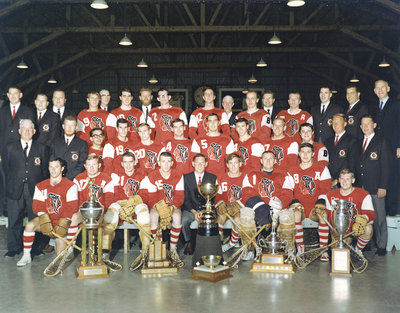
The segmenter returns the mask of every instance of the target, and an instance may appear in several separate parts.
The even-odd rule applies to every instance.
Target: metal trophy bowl
[[[88,227],[98,226],[99,224],[97,220],[99,219],[103,212],[103,208],[101,204],[95,200],[93,193],[93,181],[90,180],[88,189],[89,191],[89,199],[85,202],[82,205],[79,209],[81,213],[84,220],[84,224]]]
[[[202,260],[204,264],[212,270],[219,265],[220,262],[222,257],[217,255],[208,255],[206,256],[202,256]]]
[[[205,183],[198,186],[198,190],[200,194],[203,198],[207,200],[205,206],[206,210],[203,214],[201,223],[199,225],[198,234],[202,236],[217,236],[219,233],[216,213],[212,211],[212,207],[211,200],[217,194],[219,186],[216,184],[209,183]]]
[[[218,184],[207,183],[203,183],[205,184],[198,185],[198,190],[201,196],[207,200],[207,202],[205,206],[207,211],[211,211],[211,199],[214,198],[217,193],[219,188]]]
[[[347,205],[348,201],[346,200],[341,199],[338,199],[334,200],[336,204],[336,210],[334,214],[334,221],[335,227],[339,235],[339,243],[338,248],[344,248],[343,237],[345,235],[349,227],[349,213],[347,209]]]

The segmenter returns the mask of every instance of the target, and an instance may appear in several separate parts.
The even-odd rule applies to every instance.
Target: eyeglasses
[[[104,135],[102,134],[95,134],[93,135],[92,136],[92,137],[97,138],[104,137]]]

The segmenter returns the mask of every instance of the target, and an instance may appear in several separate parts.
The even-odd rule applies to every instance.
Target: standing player
[[[218,129],[219,129],[219,118],[216,113],[212,113],[206,117],[207,123],[207,131],[206,135],[200,136],[193,140],[191,151],[194,153],[202,153],[208,157],[208,166],[206,170],[212,174],[219,175],[225,171],[225,160],[226,156],[234,152],[234,144],[231,138],[220,133]]]
[[[230,131],[229,122],[226,115],[223,110],[214,106],[215,95],[213,89],[206,87],[203,92],[203,97],[205,104],[203,108],[198,108],[191,114],[189,124],[189,136],[192,140],[198,136],[203,136],[209,131],[207,123],[207,117],[212,113],[216,114],[221,122],[218,129],[218,132],[222,131],[223,135],[230,136]]]
[[[289,170],[289,177],[296,201],[300,203],[301,210],[295,210],[295,222],[297,231],[296,236],[296,242],[298,254],[304,253],[303,230],[302,221],[305,217],[319,222],[318,232],[321,246],[326,246],[328,242],[329,228],[324,220],[317,214],[314,208],[320,196],[325,195],[330,190],[331,184],[331,177],[328,168],[324,165],[320,163],[313,163],[313,156],[314,152],[312,144],[307,143],[302,143],[299,148],[299,154],[300,164],[293,167]],[[328,261],[329,257],[327,253],[324,253],[321,257],[321,261]]]
[[[50,178],[37,184],[35,188],[32,205],[33,211],[37,216],[27,223],[23,234],[24,252],[22,258],[18,261],[17,266],[24,266],[31,262],[31,251],[36,231],[40,231],[44,234],[53,237],[53,231],[62,237],[68,236],[67,239],[71,239],[68,232],[73,214],[78,211],[78,193],[77,186],[71,181],[61,176],[64,168],[63,161],[59,158],[54,158],[49,161],[49,166]],[[57,256],[66,247],[66,243],[57,237],[55,240]],[[69,254],[74,250],[71,248]]]
[[[158,92],[157,100],[160,102],[160,106],[154,108],[150,111],[149,116],[155,124],[153,135],[154,139],[158,142],[166,142],[173,137],[173,132],[172,121],[176,119],[180,119],[184,122],[184,126],[188,124],[186,115],[184,111],[180,108],[170,105],[170,101],[171,97],[167,89],[161,88]]]

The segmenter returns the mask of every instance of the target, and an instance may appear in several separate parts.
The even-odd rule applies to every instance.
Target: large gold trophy
[[[229,267],[220,264],[222,260],[222,250],[217,221],[217,215],[212,209],[211,199],[214,198],[218,191],[219,186],[217,184],[205,183],[198,186],[198,191],[203,198],[207,200],[205,206],[205,210],[202,215],[202,221],[199,223],[195,251],[193,255],[193,266],[194,266],[191,278],[199,280],[202,280],[214,282],[232,277]],[[205,265],[201,265],[202,262]]]
[[[76,275],[78,279],[94,278],[109,277],[108,268],[104,263],[102,259],[102,248],[103,224],[98,222],[102,215],[103,211],[102,205],[94,199],[93,190],[93,181],[89,179],[89,184],[88,188],[89,192],[89,197],[88,201],[84,202],[80,208],[80,211],[85,222],[79,226],[82,233],[82,247],[81,260],[77,265],[77,270]],[[97,255],[95,245],[93,242],[93,234],[94,230],[97,230],[97,236],[98,240],[97,245]]]

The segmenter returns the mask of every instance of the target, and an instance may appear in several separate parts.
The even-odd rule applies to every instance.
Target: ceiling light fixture
[[[256,65],[258,67],[266,67],[267,65],[267,64],[263,59],[262,57]]]
[[[383,58],[379,65],[377,66],[382,67],[390,67],[390,63],[387,62],[384,56]]]
[[[248,80],[249,83],[253,84],[257,82],[257,80],[254,75],[253,73],[250,78]]]
[[[281,44],[282,42],[275,32],[274,32],[273,36],[271,38],[268,42],[268,44],[272,44],[273,45],[277,44]]]
[[[137,67],[142,68],[147,68],[148,66],[148,64],[144,61],[143,57],[141,60],[137,65]]]
[[[148,81],[149,83],[154,84],[158,83],[158,80],[157,79],[153,74],[150,79]]]
[[[28,66],[24,61],[22,57],[21,56],[21,60],[20,62],[17,66],[17,68],[22,69],[27,69],[28,67]]]
[[[120,39],[119,45],[125,46],[129,46],[133,44],[131,40],[128,38],[126,32],[124,36],[121,40]]]
[[[107,9],[109,7],[106,1],[104,0],[93,0],[90,6],[95,9]]]
[[[299,7],[304,5],[305,3],[305,1],[303,0],[288,0],[287,2],[287,6],[292,7]]]
[[[48,82],[48,83],[52,84],[56,84],[57,82],[58,81],[54,78],[53,74],[52,74],[49,79]]]
[[[356,76],[355,74],[350,80],[350,82],[354,83],[358,83],[359,81],[359,80]]]

